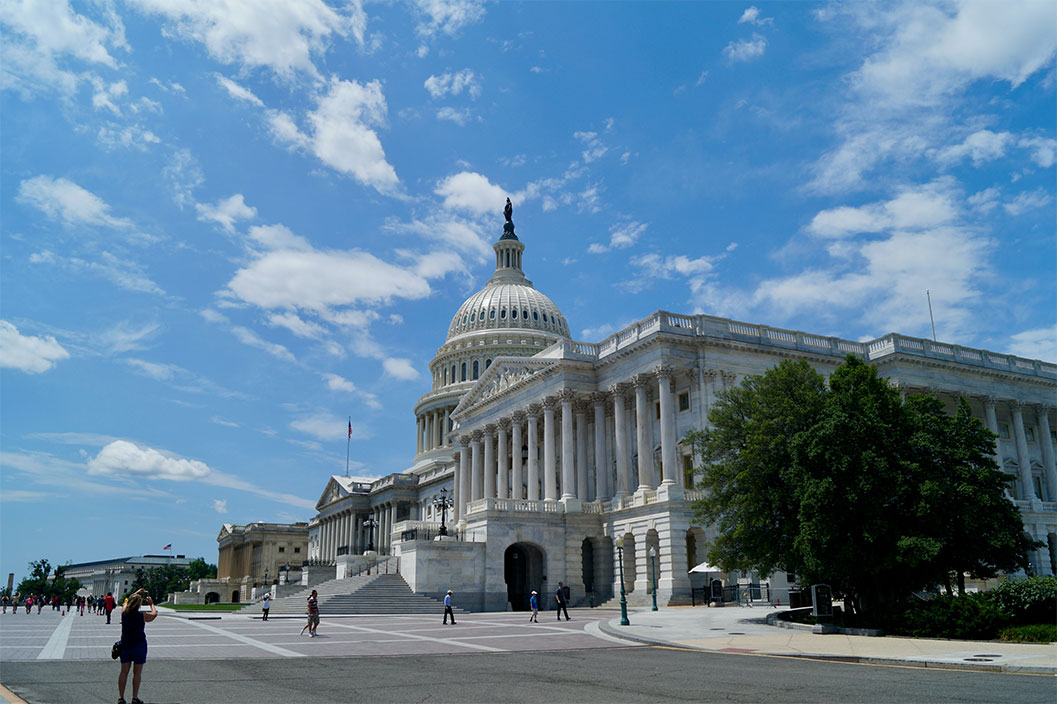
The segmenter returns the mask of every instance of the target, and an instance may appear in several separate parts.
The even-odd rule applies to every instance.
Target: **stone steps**
[[[376,574],[369,576],[364,575],[343,579],[330,580],[315,587],[321,613],[333,615],[340,614],[443,614],[443,603],[430,597],[414,593],[399,574]],[[304,615],[306,611],[306,601],[313,588],[307,588],[292,595],[272,600],[269,616],[292,615]],[[259,602],[243,607],[242,613],[259,614],[261,608]],[[462,609],[454,608],[455,613],[468,613]]]

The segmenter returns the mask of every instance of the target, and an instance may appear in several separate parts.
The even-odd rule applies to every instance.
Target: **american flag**
[[[170,544],[167,544],[161,549],[166,550],[171,550],[172,546],[171,542]]]
[[[348,439],[351,439],[352,429],[351,423],[351,419],[350,418],[348,425]]]

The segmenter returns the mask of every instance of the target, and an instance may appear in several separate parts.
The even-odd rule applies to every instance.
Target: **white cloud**
[[[302,133],[290,117],[282,113],[273,112],[269,117],[273,133],[279,140],[300,148],[307,148],[324,163],[340,172],[350,175],[361,184],[371,186],[383,193],[392,194],[400,183],[396,173],[386,159],[383,147],[374,128],[385,126],[387,107],[380,82],[374,81],[364,84],[332,77],[326,85],[328,91],[316,98],[316,109],[308,114],[308,121],[311,126],[310,134]]]
[[[1050,203],[1053,198],[1041,188],[1029,192],[1025,192],[1018,195],[1011,201],[1003,204],[1003,208],[1012,216],[1018,216],[1031,210],[1043,207]]]
[[[679,277],[687,279],[693,297],[700,297],[705,289],[718,262],[724,258],[725,254],[691,258],[684,255],[672,255],[664,256],[654,253],[632,257],[629,263],[640,271],[637,276],[619,285],[633,294],[644,290],[660,279],[670,280]]]
[[[155,322],[137,327],[133,327],[131,323],[124,321],[113,326],[100,334],[97,339],[106,349],[108,354],[112,354],[145,349],[144,341],[160,330],[161,326]]]
[[[1057,326],[1033,329],[1014,334],[1011,338],[1011,344],[1008,350],[1012,354],[1030,359],[1037,359],[1052,362],[1057,361]]]
[[[823,238],[840,238],[859,233],[872,233],[890,229],[918,229],[934,227],[953,221],[960,213],[952,181],[948,179],[939,179],[924,186],[904,188],[896,197],[888,201],[857,207],[843,206],[819,212],[807,228],[810,233]]]
[[[465,91],[472,99],[477,99],[482,92],[481,79],[470,67],[451,73],[443,73],[439,75],[430,75],[423,84],[433,99],[437,99],[449,95],[459,95]]]
[[[294,233],[288,228],[280,223],[272,225],[256,226],[251,227],[248,233],[249,240],[267,250],[284,250],[309,251],[313,248],[304,238]]]
[[[469,109],[458,109],[448,106],[437,109],[436,117],[440,120],[450,121],[460,126],[464,126],[472,120],[473,112]]]
[[[117,256],[108,251],[103,251],[99,256],[99,261],[90,261],[77,257],[62,258],[47,249],[29,256],[29,262],[33,264],[46,264],[58,266],[77,273],[87,273],[97,275],[124,289],[139,293],[148,293],[156,295],[166,294],[156,283],[151,280],[143,270],[142,266],[126,257]]]
[[[163,174],[173,191],[173,199],[181,209],[186,206],[194,203],[193,191],[204,183],[204,177],[193,155],[187,149],[180,149],[175,152],[171,161],[163,170]]]
[[[296,360],[292,353],[288,349],[282,345],[265,340],[254,332],[242,326],[232,326],[231,331],[240,342],[249,346],[260,349],[277,358],[289,362],[295,362]]]
[[[128,358],[120,360],[140,374],[184,392],[215,395],[225,398],[247,399],[248,395],[224,388],[208,379],[175,364],[151,362],[146,360],[135,358]]]
[[[290,423],[290,427],[294,429],[323,441],[348,440],[348,419],[340,418],[331,414],[319,413],[295,419]],[[368,439],[371,435],[367,429],[356,423],[352,423],[352,438],[358,440]]]
[[[584,131],[579,131],[574,133],[573,137],[585,144],[585,148],[581,153],[582,160],[586,164],[593,162],[605,155],[608,150],[608,148],[601,140],[596,132]]]
[[[410,360],[399,358],[387,358],[383,360],[383,366],[385,370],[389,375],[402,380],[413,380],[421,376]]]
[[[23,372],[36,374],[46,371],[53,367],[57,361],[69,358],[69,353],[51,336],[39,337],[22,335],[14,325],[7,321],[0,319],[0,367],[16,369]]]
[[[327,386],[330,390],[337,391],[342,391],[352,393],[356,392],[357,388],[353,383],[338,375],[329,373],[323,375],[323,379],[327,382]]]
[[[227,500],[213,499],[213,508],[216,513],[221,514],[226,514],[228,511],[227,504]]]
[[[939,160],[945,162],[955,162],[959,161],[967,156],[971,158],[975,166],[997,159],[1005,155],[1007,149],[1013,142],[1013,136],[1008,132],[1002,132],[996,133],[986,129],[977,131],[970,135],[960,144],[951,146],[941,150],[938,155]]]
[[[723,53],[730,61],[747,61],[763,55],[766,49],[767,44],[767,40],[761,35],[754,33],[750,39],[745,39],[736,41],[732,41],[724,48]]]
[[[428,38],[440,33],[450,36],[456,35],[462,28],[479,22],[485,16],[484,0],[415,0],[415,6],[420,16],[420,20],[416,27],[416,31],[420,36]],[[419,57],[424,56],[423,47],[419,47]]]
[[[324,328],[316,323],[304,320],[295,313],[291,312],[285,312],[283,313],[274,313],[269,315],[267,321],[268,325],[278,327],[282,327],[287,329],[295,335],[302,338],[311,339],[321,339],[326,336],[326,332]]]
[[[210,418],[210,422],[219,425],[226,427],[236,428],[240,428],[242,426],[238,423],[233,421],[226,420],[218,416],[214,416]]]
[[[302,0],[296,3],[285,0],[259,0],[249,3],[238,0],[132,0],[132,4],[149,13],[159,14],[170,20],[166,31],[186,39],[202,43],[212,57],[223,63],[233,63],[248,68],[266,68],[285,78],[292,78],[298,71],[315,77],[318,73],[312,59],[325,53],[333,37],[346,37],[351,34],[362,46],[366,17],[359,1],[345,3],[343,12],[333,8],[321,0]]]
[[[1042,168],[1048,168],[1054,165],[1057,160],[1057,139],[1042,137],[1028,137],[1019,139],[1018,146],[1022,148],[1031,150],[1031,158],[1033,162]]]
[[[443,206],[447,209],[469,211],[476,215],[492,212],[501,213],[508,192],[492,183],[482,174],[464,171],[445,178],[439,183],[434,192],[444,198]]]
[[[366,303],[381,303],[393,298],[418,299],[427,297],[431,291],[428,282],[418,275],[384,261],[369,253],[357,251],[335,252],[279,250],[267,252],[237,272],[228,285],[228,293],[243,301],[265,308],[301,308],[321,311],[332,307]]]
[[[264,107],[264,104],[253,92],[237,83],[217,73],[216,78],[219,84],[234,98],[251,103],[257,107]]]
[[[119,440],[106,444],[95,457],[88,460],[88,474],[138,478],[147,480],[158,479],[177,481],[186,481],[204,478],[213,471],[201,461],[182,458],[147,447],[143,447],[124,440]]]
[[[98,141],[105,149],[112,150],[119,147],[136,149],[144,152],[150,145],[160,143],[160,138],[151,131],[137,125],[121,126],[111,122],[101,127],[97,134]]]
[[[219,201],[215,204],[196,203],[196,209],[198,213],[198,219],[202,221],[211,221],[217,223],[227,232],[233,232],[236,221],[255,218],[257,212],[256,208],[249,206],[245,203],[243,194],[239,193]]]
[[[760,17],[760,10],[755,6],[751,6],[745,10],[738,21],[738,24],[744,23],[748,23],[756,25],[764,25],[773,24],[773,18]]]
[[[588,341],[601,341],[618,330],[617,326],[607,323],[595,328],[586,328],[581,331],[580,339]]]
[[[110,213],[110,207],[102,199],[67,179],[40,175],[21,182],[16,200],[21,203],[34,206],[44,213],[49,219],[60,220],[69,225],[102,225],[127,229],[133,225],[126,219],[113,217]]]
[[[633,221],[614,225],[610,229],[611,233],[609,243],[605,245],[596,243],[591,244],[588,248],[588,252],[594,254],[604,253],[616,249],[624,249],[634,245],[643,232],[648,228],[647,224]]]

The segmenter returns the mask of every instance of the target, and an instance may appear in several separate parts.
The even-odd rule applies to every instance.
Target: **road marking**
[[[397,635],[403,636],[409,639],[421,640],[452,645],[491,652],[507,652],[506,650],[474,643],[465,642],[454,639],[430,637],[411,633],[395,633],[391,631],[386,631],[360,626],[355,626],[334,621],[331,621],[326,625],[339,627],[357,631],[381,634],[390,636]]]
[[[37,657],[38,660],[61,660],[64,656],[65,651],[72,627],[73,623],[73,618],[63,618],[53,632],[47,643]]]
[[[612,636],[602,631],[597,620],[587,624],[584,630],[585,633],[597,638],[625,645],[632,645],[637,646],[642,644],[635,641],[626,640],[615,636]]]
[[[8,704],[28,704],[25,700],[12,692],[6,687],[0,684],[0,697],[1,695]]]
[[[200,621],[187,621],[187,623],[216,634],[223,635],[248,645],[285,657],[304,657],[304,654],[293,651],[219,628]]]

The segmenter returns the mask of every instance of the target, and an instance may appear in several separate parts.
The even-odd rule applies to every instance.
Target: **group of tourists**
[[[82,617],[87,612],[91,614],[106,615],[107,623],[111,623],[111,614],[116,607],[116,603],[112,593],[108,593],[104,596],[88,596],[68,597],[65,601],[55,594],[50,598],[43,595],[31,594],[23,596],[17,592],[12,596],[5,595],[0,596],[0,608],[3,614],[7,614],[9,606],[12,613],[18,613],[19,609],[24,607],[27,614],[32,612],[34,605],[39,615],[45,606],[49,606],[52,610],[71,614],[76,610]]]

